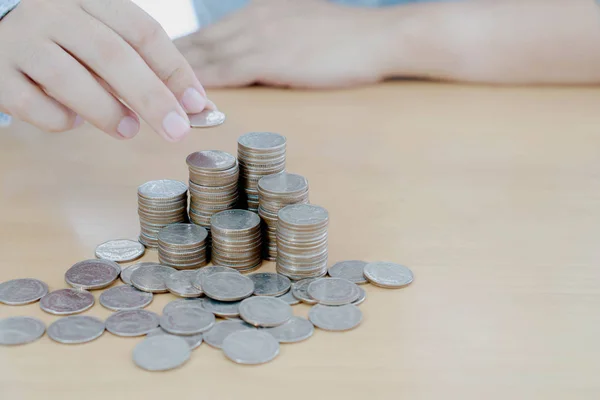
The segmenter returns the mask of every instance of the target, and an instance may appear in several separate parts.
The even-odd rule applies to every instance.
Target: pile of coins
[[[207,230],[200,226],[193,224],[180,223],[167,226],[159,231],[158,238],[158,259],[161,264],[178,269],[195,269],[206,265],[208,261],[207,258],[207,240],[208,234]]]
[[[244,192],[242,205],[251,211],[258,212],[259,202],[259,196],[257,186],[260,179],[264,176],[278,173],[285,171],[286,151],[286,138],[276,133],[264,132],[252,132],[242,135],[238,140],[238,158],[240,169],[240,189],[243,188]]]
[[[327,210],[319,206],[307,204],[296,204],[284,207],[278,212],[277,233],[277,251],[276,268],[277,272],[290,278],[296,280],[307,278],[323,276],[327,271],[328,247],[328,224],[329,218]]]
[[[211,219],[212,245],[212,261],[214,265],[230,267],[243,272],[247,272],[259,268],[262,262],[261,251],[262,240],[261,233],[260,219],[257,214],[246,210],[228,210],[215,214]]]
[[[187,196],[187,187],[184,183],[173,180],[158,180],[145,183],[138,188],[138,211],[141,229],[141,233],[138,240],[147,247],[156,248],[158,245],[158,232],[164,227],[170,224],[180,223],[188,221],[187,208],[188,201]]]
[[[257,186],[259,197],[259,204],[258,213],[264,223],[263,228],[263,257],[268,260],[276,261],[277,253],[276,233],[277,227],[277,217],[279,210],[288,205],[293,204],[305,204],[309,202],[309,192],[308,181],[302,176],[284,172],[266,176],[260,179]]]

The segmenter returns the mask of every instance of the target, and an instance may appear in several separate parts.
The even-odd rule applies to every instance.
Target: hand
[[[169,141],[179,141],[190,131],[190,124],[186,112],[195,113],[202,111],[207,103],[205,92],[190,66],[157,22],[128,0],[25,0],[0,21],[0,110],[48,131],[62,131],[69,130],[85,120],[114,137],[124,139],[134,137],[139,129],[138,114],[158,133]]]
[[[382,10],[344,7],[321,0],[254,0],[250,5],[218,22],[195,33],[175,41],[206,87],[225,87],[249,85],[255,83],[306,88],[322,88],[347,86],[375,82],[383,78],[390,49],[385,47],[388,43],[381,18]]]

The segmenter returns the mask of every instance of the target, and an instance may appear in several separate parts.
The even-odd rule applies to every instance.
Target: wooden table
[[[219,352],[204,343],[182,369],[154,374],[136,368],[130,357],[140,338],[124,339],[108,333],[90,344],[69,346],[54,343],[46,336],[32,344],[0,349],[0,398],[5,399],[285,399],[561,399],[599,398],[600,385],[600,90],[589,88],[495,88],[413,83],[391,83],[374,87],[337,92],[297,92],[263,89],[216,91],[211,96],[229,116],[226,124],[216,129],[196,131],[181,144],[168,144],[147,129],[133,141],[118,142],[87,126],[68,134],[46,134],[20,123],[0,132],[0,281],[21,277],[38,277],[55,289],[66,287],[62,274],[75,262],[93,257],[96,244],[112,238],[135,238],[139,231],[136,210],[136,186],[148,180],[164,178],[187,180],[185,155],[201,149],[222,149],[235,154],[237,136],[252,130],[272,130],[288,137],[288,170],[308,177],[312,202],[330,210],[330,263],[346,259],[391,260],[412,267],[416,282],[401,290],[387,290],[368,285],[362,326],[347,333],[318,332],[301,344],[283,345],[279,357],[264,366],[246,367],[233,364]],[[57,319],[34,304],[20,307],[0,306],[0,317],[29,314],[49,323]],[[174,295],[158,295],[149,309],[158,312]],[[111,313],[97,304],[85,314],[107,318]],[[294,306],[296,315],[307,315],[308,305]],[[149,251],[143,260],[156,260],[156,253]],[[273,270],[273,263],[266,263],[262,270]]]

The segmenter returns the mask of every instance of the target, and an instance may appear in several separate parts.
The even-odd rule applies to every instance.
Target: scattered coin
[[[365,300],[367,295],[365,290],[361,287],[359,286],[360,295],[359,296],[356,300],[351,303],[351,304],[355,305],[359,305],[363,303]]]
[[[174,309],[178,307],[188,307],[193,306],[204,310],[204,298],[184,298],[176,300],[170,302],[165,305],[162,311],[163,314],[168,314]]]
[[[257,329],[243,321],[239,320],[224,320],[226,321],[217,322],[211,329],[204,333],[204,339],[206,343],[213,347],[220,349],[225,338],[234,332],[251,329]]]
[[[241,318],[248,323],[254,326],[265,327],[272,327],[280,325],[286,322],[293,316],[293,312],[291,306],[282,300],[275,297],[252,297],[242,301],[239,307],[240,315]]]
[[[203,295],[203,292],[195,286],[193,284],[197,276],[197,271],[177,271],[168,276],[165,282],[168,291],[177,296],[182,297],[199,297]]]
[[[408,285],[413,282],[414,277],[412,271],[407,267],[397,264],[389,262],[371,262],[365,266],[364,275],[374,285],[386,288],[400,288]]]
[[[159,317],[155,313],[144,310],[128,310],[126,311],[120,311],[113,314],[106,319],[106,330],[118,336],[123,336],[128,337],[144,335],[159,326]]]
[[[143,369],[150,371],[163,371],[173,369],[182,365],[189,360],[191,353],[190,346],[183,338],[173,335],[160,335],[152,337],[148,337],[136,345],[133,351],[133,360],[136,365]]]
[[[226,118],[225,114],[217,110],[204,109],[202,112],[194,114],[188,114],[189,121],[192,128],[207,128],[216,126],[220,125],[224,123]]]
[[[121,269],[119,265],[112,261],[96,259],[78,262],[65,272],[65,281],[70,285],[75,288],[88,290],[92,290],[104,288],[112,284],[119,276]]]
[[[251,296],[254,290],[254,285],[251,279],[238,273],[220,272],[206,276],[202,281],[202,286],[204,291],[207,296],[216,300],[225,301],[236,301]]]
[[[313,299],[309,296],[307,291],[309,284],[320,278],[307,278],[297,281],[292,284],[291,291],[294,297],[295,297],[304,303],[312,305],[319,303]]]
[[[168,291],[165,281],[168,276],[176,271],[174,268],[168,267],[158,264],[137,268],[131,275],[131,282],[133,286],[142,291],[156,293],[164,293]]]
[[[19,316],[15,317],[9,317],[0,320],[0,345],[16,345],[30,343],[40,338],[45,333],[45,324],[37,318]]]
[[[117,262],[125,262],[132,261],[140,257],[144,254],[145,250],[144,246],[139,242],[126,239],[120,239],[116,240],[111,240],[98,245],[95,252],[96,258]]]
[[[239,364],[249,364],[251,365],[265,363],[275,358],[279,353],[279,342],[270,334],[259,330],[249,329],[235,332],[230,334],[223,340],[222,349],[225,355],[231,360]]]
[[[174,335],[170,333],[159,327],[149,332],[146,336],[148,337],[159,336],[176,336],[181,338],[185,340],[188,344],[191,350],[198,348],[202,344],[203,340],[203,334],[199,334],[182,336]]]
[[[352,329],[360,324],[362,317],[362,313],[357,306],[350,304],[339,306],[331,306],[319,304],[313,306],[309,312],[309,320],[317,327],[324,330],[333,331],[343,331]]]
[[[85,290],[73,289],[60,289],[49,293],[40,299],[40,308],[46,312],[57,315],[66,315],[80,313],[92,307],[95,302],[93,295]]]
[[[291,290],[282,295],[277,296],[277,297],[285,302],[290,305],[295,305],[300,303],[300,300],[294,296]]]
[[[328,273],[331,277],[343,278],[352,282],[356,284],[364,284],[368,282],[364,275],[364,268],[367,264],[367,262],[356,260],[350,260],[346,261],[342,261],[335,264],[329,268]]]
[[[140,262],[127,267],[122,269],[120,276],[121,280],[125,283],[132,286],[131,281],[131,276],[134,271],[139,268],[145,266],[155,265],[159,265],[161,264],[150,262]]]
[[[76,344],[89,342],[99,337],[104,333],[105,325],[103,321],[95,317],[89,316],[69,316],[57,320],[49,326],[47,332],[49,337],[54,341],[65,344]]]
[[[263,272],[265,273],[254,273],[247,276],[253,281],[255,287],[254,291],[254,295],[259,296],[279,296],[289,291],[291,284],[290,279],[282,275],[275,273]]]
[[[0,284],[0,302],[9,305],[23,305],[32,303],[39,300],[48,293],[48,288],[47,284],[37,279],[24,278],[22,279],[15,279]]]
[[[196,288],[202,290],[202,279],[207,276],[219,272],[227,272],[240,273],[236,269],[220,266],[205,266],[207,267],[200,268],[197,273],[196,278],[193,283]]]
[[[141,291],[134,287],[127,285],[121,285],[106,290],[100,295],[99,300],[101,305],[111,310],[116,311],[139,309],[144,308],[152,302],[153,298],[153,294],[151,293]]]
[[[320,303],[326,305],[337,306],[351,303],[360,297],[360,291],[357,285],[347,280],[340,278],[321,278],[309,284],[307,291],[309,296],[316,300]]]
[[[281,343],[293,343],[305,340],[314,334],[314,327],[312,323],[304,318],[295,316],[283,324],[276,327],[262,329],[270,334]]]
[[[216,300],[206,297],[203,301],[202,305],[205,310],[211,312],[217,316],[224,318],[230,318],[239,316],[239,306],[242,301],[237,301],[225,302]]]
[[[215,322],[215,318],[213,314],[201,308],[194,306],[184,306],[182,305],[168,310],[168,312],[162,315],[160,319],[160,326],[165,330],[170,333],[178,335],[192,335],[204,332],[211,328]]]

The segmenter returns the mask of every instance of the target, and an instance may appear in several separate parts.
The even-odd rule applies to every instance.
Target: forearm
[[[390,38],[390,52],[384,76],[404,76],[503,84],[549,84],[556,83],[573,84],[600,83],[600,6],[593,0],[477,0],[452,3],[420,4],[389,9],[385,17]]]

